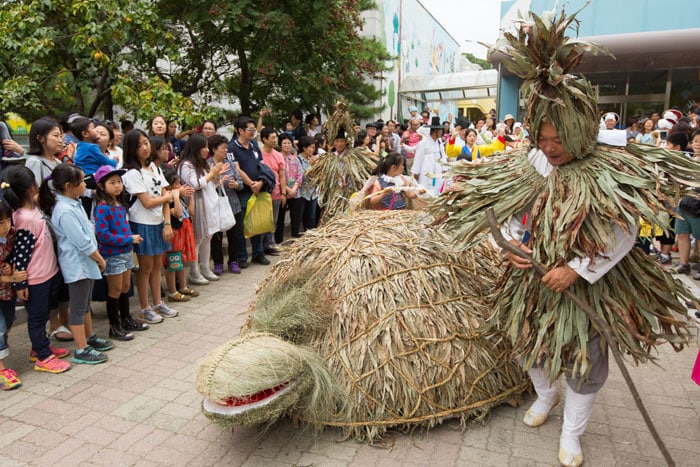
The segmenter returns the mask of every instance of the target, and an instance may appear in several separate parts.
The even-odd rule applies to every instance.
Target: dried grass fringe
[[[479,328],[491,314],[496,295],[495,281],[503,272],[500,255],[489,245],[484,244],[468,250],[450,249],[451,238],[438,229],[424,227],[433,219],[420,212],[362,211],[350,216],[337,215],[332,222],[306,234],[287,248],[282,260],[272,268],[259,289],[257,303],[244,329],[289,337],[316,350],[348,398],[341,411],[309,406],[309,410],[295,411],[301,420],[319,426],[327,425],[342,427],[348,436],[371,441],[379,439],[390,428],[409,430],[416,426],[433,427],[446,418],[483,419],[492,407],[505,402],[517,405],[521,394],[529,388],[529,381],[511,355],[511,347],[504,335],[494,330],[485,331]],[[277,301],[282,293],[292,294],[299,305],[296,310],[284,300]],[[269,316],[285,316],[279,320],[258,317],[258,313]],[[322,324],[322,331],[308,332]]]

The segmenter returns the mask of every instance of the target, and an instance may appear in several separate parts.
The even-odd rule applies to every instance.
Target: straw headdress
[[[531,21],[521,20],[517,33],[504,33],[505,45],[491,49],[489,53],[501,52],[507,59],[503,63],[508,70],[524,80],[521,90],[527,101],[527,114],[534,141],[537,140],[540,124],[547,120],[556,128],[568,152],[580,159],[591,154],[595,147],[598,130],[597,105],[598,93],[585,78],[572,74],[573,69],[579,65],[585,52],[610,54],[605,48],[591,43],[570,38],[564,34],[574,24],[578,30],[578,22],[575,18],[579,11],[568,17],[562,8],[561,16],[553,19],[531,13]]]

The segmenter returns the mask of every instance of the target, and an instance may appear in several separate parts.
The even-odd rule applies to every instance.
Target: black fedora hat
[[[430,130],[443,130],[444,128],[440,121],[440,117],[438,116],[433,116],[431,120]]]

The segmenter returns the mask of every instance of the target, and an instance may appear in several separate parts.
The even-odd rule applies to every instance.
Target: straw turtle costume
[[[689,294],[683,286],[640,250],[632,247],[640,217],[656,225],[667,225],[679,192],[695,184],[700,165],[681,154],[633,144],[621,148],[598,144],[597,94],[587,80],[571,73],[587,52],[602,52],[597,46],[564,36],[576,19],[562,12],[560,16],[539,17],[533,13],[516,34],[504,33],[505,44],[496,50],[505,56],[504,66],[524,80],[521,90],[527,98],[527,117],[535,144],[545,123],[554,126],[565,152],[574,158],[564,165],[553,166],[542,150],[516,151],[490,159],[482,164],[457,164],[452,167],[453,188],[438,199],[431,212],[453,230],[454,235],[468,247],[479,243],[488,232],[484,210],[492,207],[507,237],[524,242],[532,251],[532,257],[552,269],[566,265],[580,276],[568,288],[591,304],[599,317],[612,327],[614,344],[635,362],[650,360],[653,347],[666,341],[679,350],[687,340],[684,305],[679,301]],[[527,425],[540,426],[560,397],[553,382],[564,372],[568,380],[559,456],[562,465],[581,465],[583,458],[578,440],[590,415],[595,395],[607,378],[607,357],[605,343],[585,313],[565,296],[546,287],[533,270],[509,267],[500,282],[502,288],[491,323],[507,333],[514,347],[514,355],[530,374],[539,398],[524,417]]]
[[[272,268],[261,285],[242,336],[212,351],[201,363],[197,377],[197,390],[204,396],[203,411],[206,416],[225,426],[268,424],[286,415],[318,427],[331,426],[341,427],[348,436],[370,441],[379,440],[388,429],[410,429],[417,426],[431,427],[448,418],[483,419],[496,404],[517,404],[531,385],[518,364],[510,358],[511,346],[500,332],[481,328],[493,307],[495,279],[502,274],[501,258],[491,245],[482,245],[466,252],[452,250],[449,237],[439,229],[424,226],[433,219],[418,211],[384,211],[362,210],[350,216],[339,215],[322,227],[308,232],[288,249],[281,261]]]

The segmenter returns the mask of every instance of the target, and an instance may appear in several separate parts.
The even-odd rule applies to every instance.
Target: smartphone
[[[659,135],[661,140],[666,140],[668,135],[668,131],[666,130],[660,130]]]

